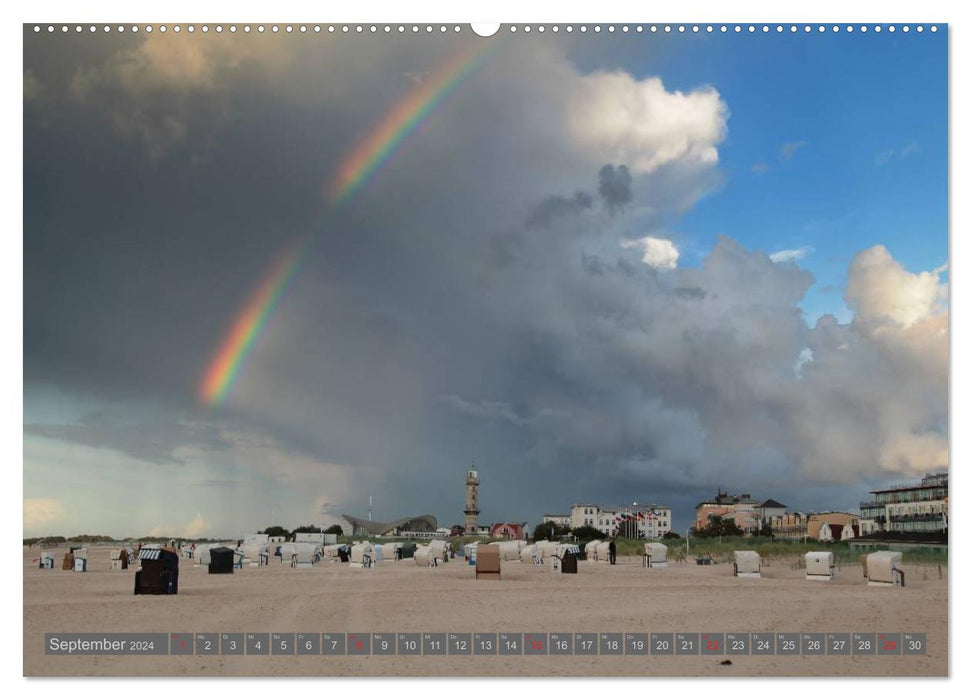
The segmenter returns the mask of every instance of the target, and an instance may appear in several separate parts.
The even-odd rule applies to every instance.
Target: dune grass
[[[852,548],[845,542],[821,542],[817,540],[797,541],[757,537],[723,537],[718,538],[691,538],[690,543],[682,538],[661,541],[668,547],[668,562],[676,562],[682,557],[689,563],[694,563],[696,558],[711,555],[716,563],[732,562],[735,550],[753,550],[759,553],[766,565],[789,566],[793,568],[805,568],[805,553],[813,551],[833,551],[839,566],[860,565],[860,556],[866,552]],[[903,552],[904,563],[934,567],[941,566],[946,568],[948,561],[948,550],[934,549],[911,549]],[[639,557],[643,555],[645,540],[622,538],[616,538],[618,557]],[[459,552],[461,547],[475,541],[486,543],[500,540],[483,536],[444,537],[450,544],[453,552]],[[345,536],[338,539],[342,543],[349,543],[362,538]],[[377,541],[407,541],[402,538],[377,539]],[[406,540],[417,542],[427,542],[427,540]]]
[[[805,554],[812,551],[832,551],[843,565],[859,563],[859,557],[866,552],[852,548],[846,542],[795,541],[755,537],[724,537],[720,538],[691,538],[690,543],[683,539],[664,540],[664,544],[668,546],[668,561],[677,561],[682,555],[691,563],[696,558],[711,554],[716,562],[732,561],[735,550],[755,550],[767,562],[789,563],[798,568],[803,567]],[[934,565],[941,564],[946,566],[948,559],[947,551],[939,549],[911,549],[903,552],[903,559],[905,563]],[[638,540],[617,538],[618,556],[640,556],[644,551],[644,540]]]

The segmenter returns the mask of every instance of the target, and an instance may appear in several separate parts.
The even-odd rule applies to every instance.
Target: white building
[[[929,473],[918,484],[899,485],[871,492],[873,500],[860,503],[862,520],[874,522],[877,531],[908,533],[944,533],[947,529],[948,511],[948,471]]]
[[[553,523],[559,526],[563,526],[572,527],[572,519],[570,514],[545,514],[543,517],[543,523]]]
[[[756,509],[762,525],[769,523],[775,518],[784,516],[787,512],[787,506],[773,499],[769,499],[759,504]]]
[[[616,535],[628,537],[652,539],[659,538],[671,530],[671,509],[666,506],[654,504],[648,505],[635,503],[623,506],[609,506],[587,503],[579,503],[572,506],[569,524],[573,529],[585,526],[591,526],[611,536]]]

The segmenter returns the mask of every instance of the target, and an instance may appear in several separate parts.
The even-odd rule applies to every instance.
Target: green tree
[[[607,538],[607,534],[592,526],[585,525],[574,529],[572,532],[577,541],[588,541],[596,539],[600,539],[602,540]]]
[[[746,533],[730,518],[724,518],[721,516],[713,515],[709,517],[708,524],[702,528],[692,527],[691,532],[692,536],[702,538],[707,538],[723,536],[742,536]]]
[[[289,538],[291,533],[286,529],[278,525],[268,527],[261,531],[261,534],[265,534],[271,537],[281,537]]]
[[[571,533],[570,526],[562,525],[552,522],[545,522],[536,526],[532,533],[535,540],[548,540],[553,541],[558,540],[561,536]]]
[[[662,537],[662,539],[666,540],[681,539],[681,536],[677,533],[673,531],[667,531]]]
[[[336,524],[325,529],[324,532],[326,534],[335,534],[339,537],[343,536],[343,530],[341,526]]]
[[[295,528],[292,532],[293,534],[300,533],[321,533],[322,531],[319,527],[312,525],[302,525]]]

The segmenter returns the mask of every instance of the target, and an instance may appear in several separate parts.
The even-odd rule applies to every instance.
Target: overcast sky
[[[480,475],[481,522],[539,519],[577,503],[661,503],[673,507],[675,529],[685,531],[697,502],[720,487],[808,510],[855,510],[871,489],[948,466],[947,115],[946,36],[513,36],[484,58],[349,200],[334,205],[328,190],[340,165],[402,99],[419,92],[474,41],[473,35],[308,35],[36,34],[26,30],[24,48],[24,535],[92,533],[236,536],[267,525],[341,522],[340,513],[366,514],[370,495],[378,521],[430,512],[444,525],[462,522],[465,470],[474,463]],[[306,241],[289,286],[258,337],[225,401],[213,405],[200,398],[201,381],[237,318],[282,253]]]

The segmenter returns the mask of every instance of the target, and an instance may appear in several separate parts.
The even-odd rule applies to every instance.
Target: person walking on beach
[[[615,538],[612,538],[609,543],[608,549],[609,555],[609,562],[612,566],[616,564],[616,553],[617,549],[616,546]]]

